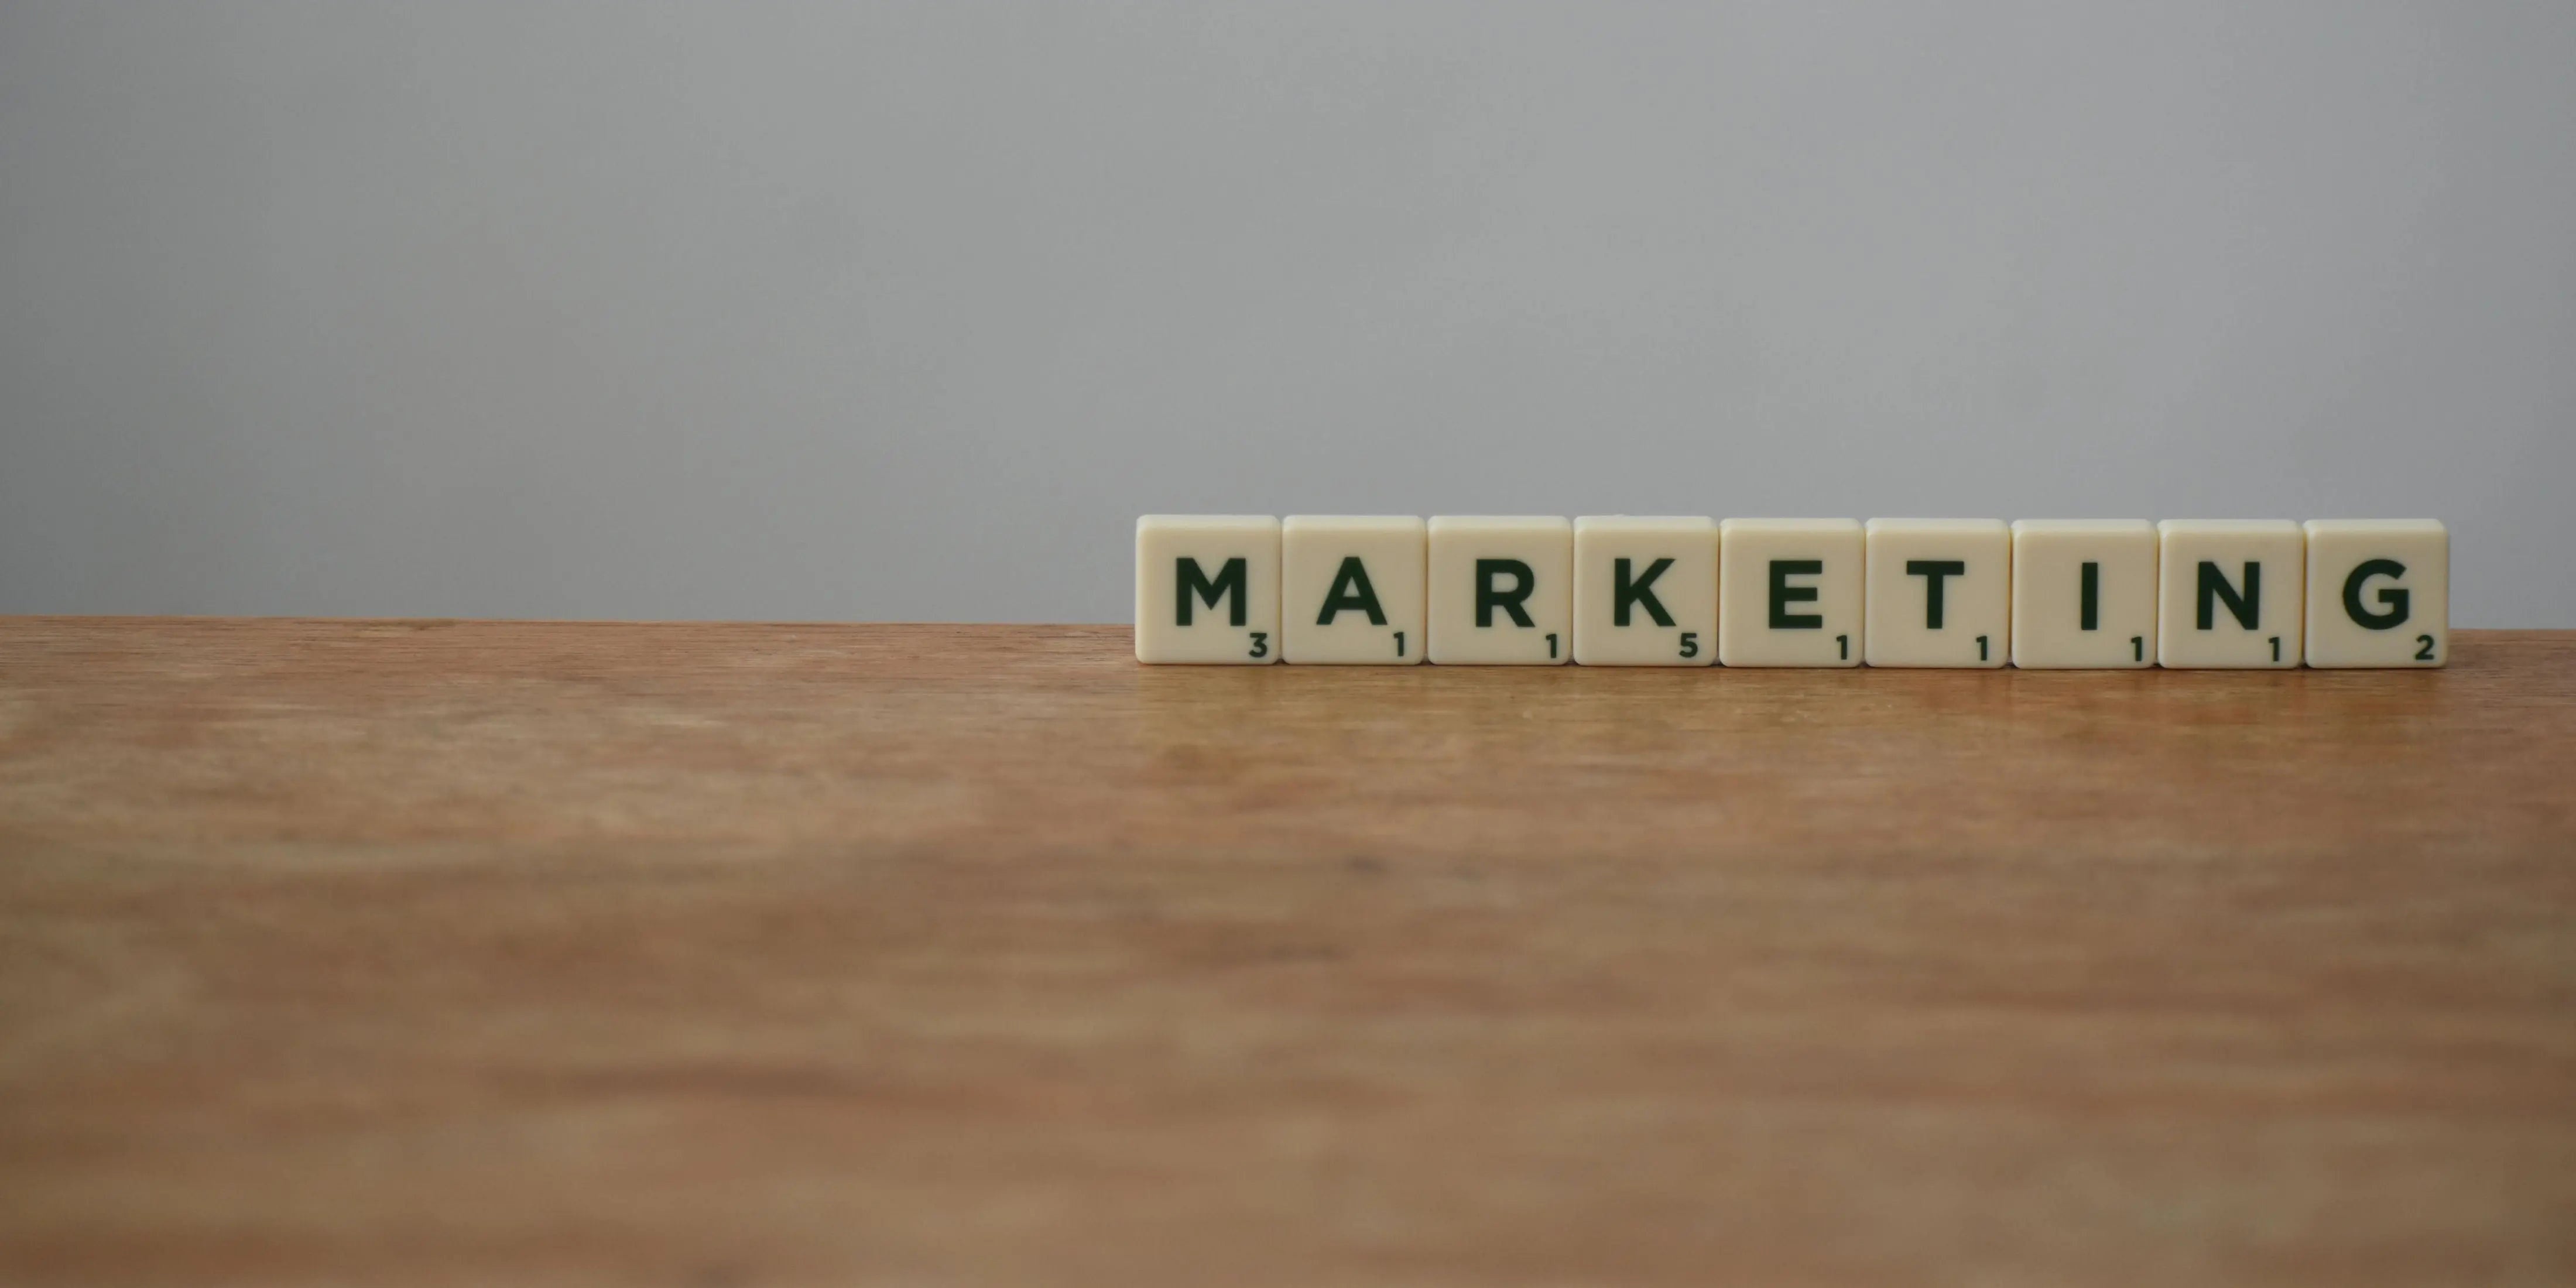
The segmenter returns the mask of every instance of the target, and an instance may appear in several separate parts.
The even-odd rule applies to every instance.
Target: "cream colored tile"
[[[2156,664],[2158,540],[2155,525],[2145,520],[2021,520],[2013,523],[2013,600],[2011,629],[2013,662],[2019,668],[2141,668]]]
[[[1140,663],[1268,664],[1280,660],[1280,523],[1271,516],[1147,515],[1137,521],[1135,652]]]
[[[1417,516],[1291,516],[1282,524],[1284,658],[1289,664],[1406,665],[1421,663],[1426,655],[1426,524]]]
[[[1435,516],[1428,521],[1428,610],[1429,660],[1436,664],[1556,665],[1572,661],[1572,531],[1563,517],[1485,517]]]
[[[2299,524],[2286,520],[2168,520],[2159,524],[2159,665],[2170,668],[2289,668],[2301,664],[2303,644],[2304,537]]]
[[[1866,660],[1872,667],[1989,668],[2003,666],[2010,656],[2011,539],[2008,526],[1999,519],[1872,519],[1866,526]]]
[[[1574,660],[1581,665],[1654,666],[1708,666],[1716,662],[1719,531],[1707,517],[1665,517],[1591,516],[1574,520]]]
[[[2447,663],[2449,543],[2446,527],[2438,520],[2312,520],[2306,523],[2306,662],[2311,667],[2440,667]]]
[[[1864,653],[1864,530],[1853,519],[1726,519],[1720,527],[1719,656],[1725,666],[1795,666],[1844,667],[1861,665]]]

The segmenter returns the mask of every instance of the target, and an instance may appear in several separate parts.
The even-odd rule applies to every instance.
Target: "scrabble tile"
[[[2299,524],[2286,520],[2168,520],[2159,524],[2159,665],[2170,668],[2263,668],[2299,666],[2303,647],[2304,538]]]
[[[1572,658],[1572,531],[1562,517],[1479,517],[1437,516],[1428,521],[1428,659],[1435,664],[1563,665]]]
[[[1280,523],[1271,516],[1213,516],[1149,515],[1138,519],[1135,646],[1139,662],[1269,664],[1280,658]]]
[[[1282,525],[1284,659],[1291,664],[1418,665],[1426,656],[1426,525],[1420,517],[1302,516],[1288,516]]]
[[[2144,520],[2023,520],[2013,523],[2012,659],[2017,668],[2140,668],[2154,665],[2157,659],[2158,538],[2154,524]]]
[[[2306,523],[2306,663],[2312,667],[2441,667],[2447,662],[2447,610],[2448,536],[2445,526],[2437,520],[2313,520]]]
[[[1718,531],[1714,521],[1705,517],[1593,516],[1574,520],[1574,660],[1581,665],[1650,666],[1709,666],[1716,661]]]
[[[2008,660],[2010,632],[2011,544],[2009,527],[2001,520],[1955,519],[1872,519],[1866,526],[1866,660],[1873,667],[1999,668]]]
[[[1859,521],[1848,519],[1726,519],[1720,525],[1719,658],[1727,666],[1859,666],[1864,656],[1864,531]]]

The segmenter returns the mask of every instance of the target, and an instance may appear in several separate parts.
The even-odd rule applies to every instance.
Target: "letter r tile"
[[[1572,660],[1572,530],[1565,518],[1435,516],[1427,522],[1429,660],[1436,664],[1562,665]]]

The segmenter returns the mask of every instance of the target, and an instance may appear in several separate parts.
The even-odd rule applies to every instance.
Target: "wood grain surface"
[[[583,1283],[1542,1284],[2558,1284],[2576,1280],[2576,633],[2459,632],[2447,672],[2133,673],[1139,668],[1123,628],[18,619],[0,620],[0,1280],[15,1284]]]

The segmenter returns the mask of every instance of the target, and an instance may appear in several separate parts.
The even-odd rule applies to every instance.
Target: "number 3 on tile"
[[[1248,656],[1257,659],[1267,657],[1269,650],[1267,632],[1255,631],[1250,633],[1251,645]]]

